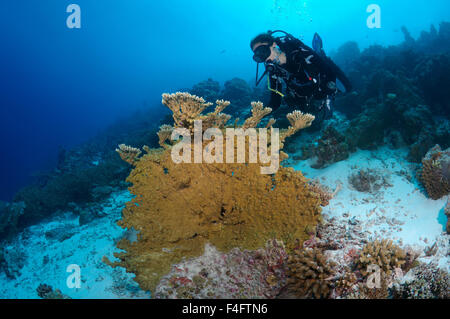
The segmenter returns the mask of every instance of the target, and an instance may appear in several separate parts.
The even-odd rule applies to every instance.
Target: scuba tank
[[[339,91],[347,93],[352,90],[352,86],[349,80],[341,69],[328,57],[327,57],[325,52],[323,48],[323,42],[321,38],[317,32],[314,35],[312,43],[313,50],[318,54],[333,72],[336,76],[336,87]]]

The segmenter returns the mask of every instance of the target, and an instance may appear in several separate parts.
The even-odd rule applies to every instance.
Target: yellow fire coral
[[[378,265],[385,274],[389,276],[394,268],[401,268],[405,264],[406,260],[406,252],[396,245],[390,240],[385,239],[381,241],[377,240],[373,242],[369,243],[364,246],[359,258],[356,263],[358,268],[363,276],[368,276],[368,266],[373,265]]]
[[[305,176],[291,168],[280,167],[276,173],[271,175],[261,174],[259,163],[228,163],[196,164],[184,163],[176,164],[171,158],[171,145],[164,149],[153,149],[145,148],[146,154],[139,158],[127,181],[131,183],[130,192],[136,196],[125,207],[118,225],[138,232],[138,241],[130,242],[124,239],[117,246],[125,251],[114,255],[120,260],[112,265],[124,267],[136,275],[135,279],[143,289],[153,291],[163,275],[169,273],[171,265],[178,263],[183,259],[202,255],[206,243],[210,243],[220,251],[227,252],[236,247],[251,250],[263,247],[267,241],[274,238],[283,241],[289,250],[308,237],[305,230],[315,226],[319,222],[321,201],[319,195],[310,190]],[[207,119],[209,123],[218,123],[223,126],[227,117],[220,112],[230,103],[225,101],[217,101],[216,111],[205,116],[198,112],[206,107],[204,100],[186,93],[178,93],[174,95],[163,95],[165,104],[173,111],[176,125],[187,125],[190,129],[195,119]]]

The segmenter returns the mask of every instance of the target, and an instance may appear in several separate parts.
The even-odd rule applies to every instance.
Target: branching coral
[[[422,168],[419,174],[420,179],[426,190],[430,198],[434,199],[438,199],[450,193],[450,148],[444,151],[443,152],[438,144],[428,151],[422,162]]]
[[[447,271],[438,268],[436,264],[430,263],[432,264],[422,264],[412,270],[410,275],[403,278],[402,282],[394,284],[392,288],[392,293],[394,298],[403,299],[450,299],[450,277]]]
[[[388,299],[390,295],[389,296],[389,291],[390,279],[383,271],[380,275],[380,286],[378,287],[369,288],[366,283],[357,283],[356,288],[348,293],[345,297],[347,299]]]
[[[335,285],[335,291],[336,295],[341,296],[348,294],[351,290],[357,283],[357,278],[355,274],[349,269],[345,269],[345,271],[342,275],[342,276],[337,279]]]
[[[242,128],[244,129],[253,128],[257,127],[257,126],[260,122],[267,114],[271,113],[272,109],[268,107],[264,107],[262,102],[251,102],[252,110],[251,108],[252,116],[247,119],[244,123]]]
[[[231,117],[229,115],[221,113],[224,108],[228,106],[230,102],[222,100],[217,100],[215,111],[202,116],[202,113],[206,108],[212,105],[212,103],[206,102],[203,98],[184,92],[179,92],[172,94],[163,94],[162,103],[168,107],[173,113],[173,118],[175,123],[174,127],[181,127],[186,128],[193,132],[194,128],[194,120],[201,120],[203,125],[203,130],[210,128],[217,128],[221,129],[225,127],[226,124]]]
[[[182,127],[186,128],[193,129],[193,124],[194,120],[198,118],[205,108],[213,104],[211,103],[206,103],[204,99],[200,97],[183,92],[177,92],[173,94],[162,94],[162,103],[168,107],[173,113],[173,117],[176,127]]]
[[[314,180],[309,182],[310,189],[315,193],[319,194],[319,195],[321,199],[322,206],[326,206],[328,205],[330,200],[335,197],[342,187],[340,183],[333,192],[327,187],[323,185],[317,180]]]
[[[280,135],[280,148],[284,148],[284,143],[287,137],[294,135],[298,131],[303,129],[309,127],[316,117],[311,114],[307,113],[303,113],[300,111],[296,110],[287,114],[287,118],[291,124],[287,130],[283,130]],[[283,160],[288,158],[288,155],[282,151],[280,153],[280,159]]]
[[[124,144],[120,144],[116,151],[120,155],[121,159],[130,164],[134,166],[142,152],[137,148],[132,147]]]
[[[290,125],[287,130],[283,131],[280,138],[281,139],[281,143],[283,144],[286,138],[294,134],[298,131],[308,127],[311,126],[311,125],[315,118],[315,116],[311,114],[307,113],[303,113],[298,110],[296,110],[286,115],[288,120],[289,120]]]
[[[157,134],[159,138],[159,145],[163,147],[166,147],[166,143],[165,145],[166,140],[170,137],[173,131],[173,127],[170,125],[165,124],[160,126],[160,130],[157,133]]]
[[[377,240],[373,242],[366,244],[363,248],[359,258],[356,262],[357,267],[360,271],[363,276],[367,276],[369,274],[368,270],[368,266],[372,265],[376,265],[380,267],[380,270],[389,276],[395,268],[402,268],[406,261],[406,252],[396,245],[390,240],[383,239],[381,242]]]
[[[305,114],[298,110],[295,110],[287,115],[287,117],[291,125],[292,126],[288,128],[288,132],[287,136],[291,136],[290,135],[289,133],[293,133],[292,134],[301,129],[309,127],[312,123],[315,118],[316,117],[308,113]]]
[[[306,178],[291,168],[280,167],[274,175],[260,174],[260,163],[218,163],[206,164],[174,163],[171,157],[171,147],[164,149],[146,149],[147,154],[140,158],[127,180],[132,183],[130,190],[136,197],[126,205],[120,225],[125,228],[134,229],[138,232],[138,240],[132,243],[123,239],[117,246],[125,251],[115,255],[120,259],[113,265],[126,267],[127,271],[137,274],[135,279],[144,290],[154,290],[162,276],[169,272],[171,265],[178,263],[184,258],[200,256],[204,250],[205,244],[209,243],[222,252],[227,252],[234,248],[253,250],[264,246],[267,240],[275,238],[284,242],[288,250],[307,238],[306,230],[316,225],[320,217],[320,196],[310,190]],[[177,125],[189,125],[197,118],[206,118],[197,111],[205,107],[202,99],[181,93],[174,95],[164,95],[165,102],[173,110]],[[254,103],[255,119],[260,118],[255,109],[264,109],[261,104]],[[227,103],[219,101],[217,115]],[[179,110],[190,110],[186,117]],[[294,123],[296,130],[303,126]]]
[[[289,257],[288,264],[288,290],[294,295],[299,298],[327,298],[331,294],[332,288],[332,279],[334,278],[333,263],[328,262],[320,249],[314,248],[310,249],[297,250]]]

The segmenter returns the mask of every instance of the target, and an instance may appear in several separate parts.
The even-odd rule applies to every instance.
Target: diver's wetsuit
[[[275,111],[280,107],[282,97],[278,92],[283,93],[285,101],[291,108],[299,109],[304,112],[317,113],[317,109],[314,109],[312,99],[324,101],[320,109],[335,96],[337,92],[336,83],[336,77],[343,83],[347,92],[351,90],[351,86],[350,82],[339,68],[335,65],[333,61],[324,55],[320,55],[306,45],[301,41],[292,37],[281,37],[276,40],[277,44],[286,55],[286,64],[276,66],[268,72],[271,91],[271,95],[269,106]],[[332,111],[328,104],[326,119],[331,117]],[[283,82],[287,88],[283,92]]]

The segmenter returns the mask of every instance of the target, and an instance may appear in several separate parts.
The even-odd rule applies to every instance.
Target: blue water
[[[421,31],[450,18],[450,2],[446,0],[411,1],[403,0],[391,1],[387,0],[365,1],[348,0],[294,1],[254,0],[250,1],[214,0],[183,1],[117,0],[77,0],[67,1],[1,0],[0,5],[0,141],[1,145],[0,180],[0,200],[10,200],[17,189],[27,183],[33,171],[54,167],[59,145],[69,148],[87,139],[118,118],[146,105],[160,108],[161,93],[175,91],[211,77],[221,82],[236,77],[253,80],[255,69],[248,43],[256,34],[271,29],[283,29],[301,38],[309,45],[314,32],[320,32],[326,49],[329,53],[347,40],[355,40],[362,49],[374,43],[386,45],[399,43],[404,39],[400,29],[404,24],[416,39]],[[381,29],[370,29],[366,26],[367,6],[374,2],[381,7]],[[72,2],[81,7],[81,29],[68,29],[66,8]]]

